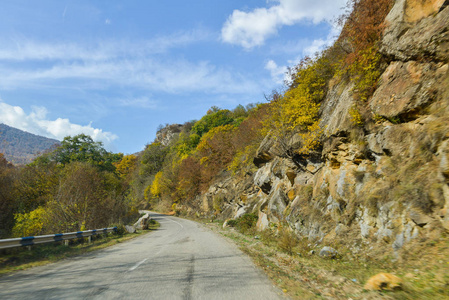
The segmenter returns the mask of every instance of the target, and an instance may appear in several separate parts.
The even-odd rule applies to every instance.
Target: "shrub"
[[[279,233],[278,246],[281,250],[286,252],[290,255],[294,254],[293,253],[293,249],[298,245],[298,238],[295,233],[288,228],[286,227],[282,227]]]
[[[256,214],[250,213],[248,213],[241,216],[241,217],[237,219],[237,229],[243,233],[247,233],[253,230],[254,230],[256,224],[258,220],[258,216]]]
[[[15,220],[16,222],[12,230],[13,237],[22,237],[39,235],[43,233],[44,223],[46,222],[45,217],[46,212],[44,208],[40,207],[28,213],[21,213],[15,214]]]
[[[356,126],[363,126],[364,122],[363,123],[363,119],[357,107],[355,105],[351,107],[349,111],[349,114],[351,118],[352,123]]]
[[[232,219],[227,221],[227,225],[230,227],[237,227],[238,223],[238,220]]]

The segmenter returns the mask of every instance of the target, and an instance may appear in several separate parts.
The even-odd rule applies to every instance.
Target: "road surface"
[[[209,299],[283,299],[280,291],[274,288],[267,278],[261,273],[243,253],[230,243],[201,225],[191,221],[163,215],[151,213],[151,217],[160,223],[161,227],[156,231],[106,249],[41,267],[37,267],[0,278],[0,299]]]

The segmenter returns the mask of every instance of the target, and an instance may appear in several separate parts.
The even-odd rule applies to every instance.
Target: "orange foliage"
[[[180,170],[178,176],[178,184],[176,194],[176,198],[180,200],[185,199],[192,199],[200,193],[201,181],[201,166],[199,162],[195,157],[189,156],[181,162]]]
[[[339,21],[341,24],[344,23],[344,27],[338,41],[342,45],[345,43],[349,43],[350,49],[345,49],[349,53],[345,60],[346,64],[351,64],[357,60],[360,52],[369,48],[373,47],[380,38],[385,26],[384,20],[391,8],[394,1],[392,0],[348,0],[348,13],[342,16]]]

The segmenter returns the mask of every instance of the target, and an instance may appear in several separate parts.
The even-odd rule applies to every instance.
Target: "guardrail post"
[[[89,244],[92,243],[92,236],[89,236],[88,238],[88,242]]]
[[[65,246],[69,246],[69,240],[64,240],[64,244]]]

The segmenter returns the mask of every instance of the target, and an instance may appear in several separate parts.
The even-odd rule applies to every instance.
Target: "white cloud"
[[[327,47],[331,46],[335,41],[341,31],[341,27],[336,26],[332,26],[330,31],[326,39],[319,39],[315,40],[304,49],[303,54],[307,56],[313,56],[318,52],[319,52]]]
[[[138,98],[133,98],[119,99],[118,103],[119,103],[120,106],[131,107],[143,108],[148,109],[156,109],[157,107],[157,102],[149,99],[148,97],[142,97]]]
[[[200,61],[192,62],[185,59],[174,59],[169,56],[157,55],[166,52],[170,49],[204,39],[209,34],[203,30],[181,32],[168,37],[158,37],[148,41],[136,43],[103,42],[93,46],[85,46],[77,44],[53,44],[23,41],[10,45],[6,43],[0,43],[0,79],[0,88],[10,90],[21,88],[30,88],[39,89],[48,87],[70,89],[101,90],[119,86],[135,87],[148,91],[175,93],[195,92],[216,93],[246,93],[250,91],[260,90],[259,84],[231,70],[224,68],[218,68],[206,61]]]
[[[290,26],[298,23],[302,21],[308,21],[316,24],[320,22],[334,18],[340,13],[340,9],[344,6],[347,0],[323,0],[319,1],[313,0],[276,0],[277,5],[272,6],[268,8],[257,8],[249,12],[245,12],[238,10],[234,10],[225,23],[222,28],[221,35],[223,41],[229,43],[239,45],[247,49],[262,45],[269,36],[275,35],[282,26]]]
[[[114,86],[126,86],[139,88],[154,92],[155,91],[171,93],[196,92],[221,93],[245,93],[249,91],[259,90],[259,85],[239,74],[222,68],[218,68],[205,61],[193,63],[185,60],[175,60],[165,61],[148,58],[131,59],[110,61],[91,61],[67,63],[58,62],[48,68],[32,69],[7,68],[0,66],[0,88],[5,89],[30,88],[41,88],[51,85],[71,89],[104,89]]]
[[[0,59],[8,62],[27,61],[105,61],[115,59],[124,59],[139,56],[143,56],[165,53],[172,49],[208,39],[212,33],[202,29],[196,29],[188,31],[181,31],[165,36],[158,36],[148,40],[133,41],[127,40],[118,40],[100,41],[89,46],[69,42],[45,43],[23,38],[14,40],[4,39],[0,40]]]
[[[318,53],[328,47],[332,45],[339,34],[341,30],[341,28],[333,26],[330,31],[326,39],[318,39],[311,41],[305,40],[301,40],[295,43],[286,43],[286,49],[281,49],[278,44],[271,53],[275,53],[274,54],[282,52],[290,54],[295,53],[302,53],[293,59],[286,61],[290,67],[296,66],[301,60],[303,58],[307,56],[314,57]],[[288,68],[287,66],[278,66],[273,60],[269,60],[265,65],[265,69],[269,70],[272,78],[274,82],[278,83],[285,82],[290,83],[291,79],[289,74],[287,74]],[[296,51],[291,51],[292,48]]]
[[[285,77],[288,70],[286,66],[278,66],[273,60],[269,60],[266,64],[265,67],[266,70],[269,70],[271,74],[272,80],[278,84],[283,84],[285,79],[287,79]]]
[[[46,108],[33,106],[31,113],[27,114],[20,106],[13,106],[6,103],[0,99],[0,122],[13,127],[35,134],[60,140],[67,136],[72,136],[83,133],[92,137],[93,141],[102,141],[106,149],[111,149],[113,141],[119,137],[111,132],[104,132],[102,129],[94,128],[91,124],[85,125],[72,124],[68,119],[62,118],[58,118],[55,120],[48,120],[47,117],[48,112]]]

